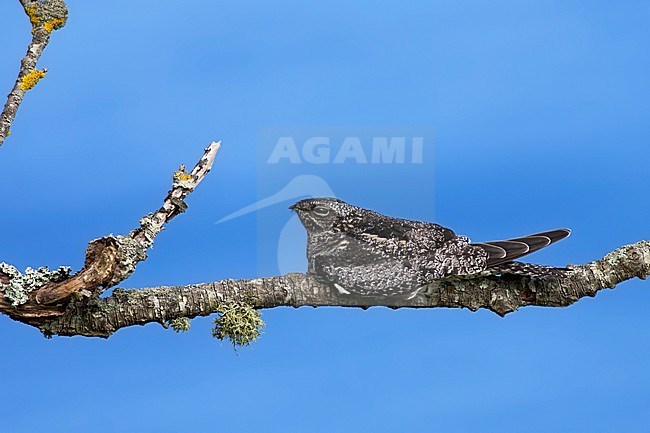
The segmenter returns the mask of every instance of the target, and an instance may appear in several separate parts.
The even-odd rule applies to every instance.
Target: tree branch
[[[83,269],[70,277],[66,270],[51,272],[46,269],[27,272],[23,275],[9,265],[0,263],[0,312],[18,321],[37,327],[46,335],[108,337],[121,328],[155,322],[167,327],[169,322],[182,319],[208,315],[222,310],[223,304],[244,303],[258,309],[286,306],[334,306],[367,308],[374,306],[422,308],[445,307],[477,309],[484,308],[503,316],[527,305],[558,307],[567,306],[584,297],[593,297],[599,291],[636,277],[644,279],[650,274],[650,240],[622,247],[608,254],[601,260],[574,267],[562,279],[535,279],[519,276],[497,276],[469,279],[443,280],[430,284],[413,299],[397,297],[366,297],[343,295],[303,274],[243,280],[228,280],[186,286],[158,287],[135,290],[116,289],[111,296],[100,298],[102,293],[120,283],[132,273],[139,262],[146,259],[146,252],[167,222],[186,210],[185,199],[205,177],[213,165],[220,143],[212,142],[190,174],[183,167],[173,175],[173,185],[160,209],[140,220],[140,225],[125,236],[108,236],[89,242]],[[0,147],[8,135],[17,111],[27,91],[34,87],[47,71],[36,69],[36,64],[49,41],[51,32],[65,25],[68,12],[64,0],[20,1],[32,24],[32,40],[22,61],[17,79],[0,116]]]
[[[565,307],[584,297],[594,297],[599,290],[614,287],[621,282],[637,277],[644,279],[650,274],[650,241],[641,241],[620,248],[606,255],[603,259],[583,265],[571,267],[571,271],[564,279],[548,280],[534,280],[527,277],[510,276],[441,281],[430,285],[413,299],[382,297],[355,297],[339,294],[306,275],[300,274],[289,274],[285,276],[243,280],[227,280],[186,286],[158,287],[135,290],[116,289],[110,297],[75,303],[61,316],[40,325],[40,329],[47,335],[75,335],[107,337],[121,328],[155,322],[165,325],[169,321],[184,317],[189,318],[214,314],[220,305],[235,302],[245,302],[258,309],[286,306],[334,306],[367,308],[373,306],[424,308],[442,307],[467,308],[473,311],[484,308],[503,316],[525,306]]]
[[[32,25],[32,41],[28,47],[26,55],[22,58],[18,76],[12,90],[8,95],[4,108],[0,116],[0,147],[10,133],[10,129],[20,105],[26,93],[37,84],[39,80],[45,76],[47,69],[37,70],[36,65],[45,48],[49,42],[51,32],[64,26],[67,20],[68,11],[65,2],[60,0],[33,1],[19,0],[29,18]]]
[[[183,166],[174,174],[172,187],[159,210],[142,218],[138,227],[125,236],[107,236],[90,242],[87,249],[84,267],[75,275],[62,279],[60,273],[52,273],[57,279],[41,285],[35,284],[14,287],[8,285],[18,279],[0,270],[0,313],[4,313],[16,320],[36,326],[54,317],[61,316],[71,302],[95,298],[108,289],[118,284],[133,273],[138,263],[146,259],[146,250],[151,247],[156,236],[172,218],[184,212],[187,207],[184,200],[198,185],[210,171],[220,146],[220,142],[213,142],[204,151],[203,155],[190,174],[186,173]]]

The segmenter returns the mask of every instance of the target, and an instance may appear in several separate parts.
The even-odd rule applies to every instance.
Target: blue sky
[[[214,171],[188,200],[189,210],[161,233],[149,258],[122,287],[141,287],[271,275],[278,269],[273,247],[289,217],[288,202],[217,225],[220,218],[256,201],[298,174],[319,174],[344,199],[390,215],[437,221],[477,240],[488,240],[559,227],[573,228],[572,237],[531,257],[531,261],[555,265],[590,261],[619,246],[647,238],[650,112],[649,91],[650,7],[644,2],[513,1],[313,2],[290,1],[206,2],[189,7],[173,2],[115,2],[70,2],[69,26],[55,34],[39,65],[50,69],[46,78],[27,97],[0,155],[3,206],[0,215],[0,259],[21,268],[40,265],[81,267],[86,242],[109,233],[125,233],[160,203],[180,162],[192,165],[212,138],[224,140]],[[650,301],[647,282],[632,281],[563,309],[526,308],[503,319],[487,311],[305,308],[265,310],[266,332],[257,344],[236,354],[210,337],[211,319],[195,319],[190,332],[180,336],[155,325],[122,330],[108,340],[76,338],[44,339],[37,331],[0,316],[3,380],[0,392],[1,432],[205,432],[218,430],[243,432],[420,431],[466,432],[645,431],[650,423],[650,372],[650,320],[644,310]],[[305,129],[318,131],[398,128],[429,131],[424,164],[369,167],[356,164],[270,168],[260,152],[264,128]],[[17,0],[0,4],[0,86],[9,91],[29,39],[29,25]],[[295,251],[305,248],[297,238]]]

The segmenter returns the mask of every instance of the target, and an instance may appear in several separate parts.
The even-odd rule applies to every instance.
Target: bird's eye
[[[328,215],[330,211],[327,207],[321,206],[316,206],[313,208],[313,212],[317,215],[323,217]]]

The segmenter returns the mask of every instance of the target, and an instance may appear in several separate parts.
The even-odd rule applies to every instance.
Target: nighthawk
[[[452,230],[433,223],[408,220],[389,217],[373,211],[354,206],[336,198],[312,198],[299,201],[289,208],[296,211],[307,232],[308,238],[307,247],[308,273],[318,281],[336,289],[342,294],[366,296],[415,296],[422,287],[433,281],[449,278],[469,278],[481,276],[513,274],[530,276],[532,278],[559,277],[566,273],[565,269],[518,262],[514,260],[538,250],[566,237],[571,233],[568,229],[559,229],[506,240],[477,243],[472,243],[467,237],[456,235]]]

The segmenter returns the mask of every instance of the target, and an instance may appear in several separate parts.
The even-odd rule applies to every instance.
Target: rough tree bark
[[[166,326],[176,320],[222,312],[219,306],[232,303],[244,303],[258,309],[286,306],[330,306],[367,308],[372,306],[425,308],[442,307],[488,309],[502,316],[528,305],[555,307],[567,306],[584,297],[593,297],[599,291],[636,277],[644,279],[650,274],[650,240],[622,247],[591,263],[572,267],[563,279],[544,280],[515,276],[497,276],[460,280],[440,281],[430,285],[413,299],[360,297],[340,294],[302,274],[243,280],[230,280],[170,287],[155,287],[136,290],[115,289],[109,297],[100,296],[117,285],[134,272],[138,262],[146,259],[146,253],[166,223],[186,209],[185,200],[212,168],[220,143],[212,142],[190,174],[183,167],[174,174],[172,187],[159,210],[142,218],[138,227],[125,236],[108,236],[89,242],[84,267],[72,276],[65,271],[41,271],[20,276],[10,265],[0,264],[0,312],[15,320],[38,328],[47,336],[55,335],[108,337],[121,328],[155,322]],[[32,24],[33,39],[22,62],[17,79],[0,116],[0,146],[4,142],[23,97],[45,74],[45,70],[36,70],[36,63],[49,40],[51,31],[63,26],[67,17],[67,9],[63,0],[48,0],[36,2],[20,0]]]

